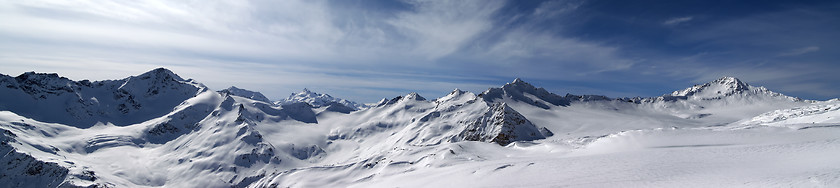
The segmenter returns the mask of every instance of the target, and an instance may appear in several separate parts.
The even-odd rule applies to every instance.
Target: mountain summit
[[[345,106],[358,110],[368,106],[344,99],[333,97],[327,94],[321,94],[313,92],[306,88],[304,88],[301,92],[293,93],[288,97],[284,99],[274,102],[280,105],[284,104],[288,104],[302,102],[307,103],[315,107],[319,107],[326,106],[332,103],[339,103]]]
[[[749,90],[750,86],[738,79],[733,77],[724,77],[705,84],[700,85],[696,85],[692,87],[682,90],[678,91],[674,91],[670,96],[684,96],[688,97],[693,96],[704,98],[723,96],[727,96],[742,92],[746,90]]]
[[[755,97],[778,98],[782,98],[792,100],[800,100],[800,99],[783,95],[769,90],[763,87],[758,87],[752,86],[744,82],[737,78],[728,76],[717,79],[711,82],[700,85],[696,85],[687,89],[672,92],[669,96],[678,97],[685,97],[686,99],[705,100],[720,99],[726,97]]]
[[[506,84],[500,88],[491,88],[478,95],[488,102],[499,102],[496,100],[509,100],[522,102],[534,105],[546,109],[550,108],[549,104],[556,106],[565,106],[569,105],[569,101],[558,95],[549,92],[543,88],[538,88],[518,78],[517,78],[512,82]]]

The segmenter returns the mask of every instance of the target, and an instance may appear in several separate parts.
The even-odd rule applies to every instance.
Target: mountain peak
[[[419,101],[425,101],[426,99],[415,92],[412,92],[405,96],[406,99],[411,99]]]
[[[519,78],[516,78],[514,81],[506,84],[501,88],[506,89],[513,89],[521,91],[526,91],[537,90],[538,88],[527,82],[526,82]]]
[[[740,82],[740,80],[738,78],[729,76],[724,76],[716,80],[720,81],[722,80],[729,81],[736,81]]]
[[[465,91],[455,88],[457,89],[455,89],[446,96],[459,96],[469,92]]]
[[[292,103],[303,102],[308,104],[314,107],[320,107],[325,106],[332,102],[336,102],[348,107],[352,108],[356,110],[363,108],[368,106],[363,104],[359,104],[355,102],[339,98],[333,97],[328,94],[320,94],[312,91],[307,88],[303,88],[302,92],[292,93],[288,98],[275,102],[277,104],[288,104]]]
[[[519,101],[537,106],[544,109],[549,109],[550,107],[545,103],[549,103],[555,106],[568,106],[568,101],[562,97],[547,91],[543,88],[538,88],[518,78],[512,82],[506,84],[500,88],[491,88],[478,95],[488,102],[493,102],[498,99],[508,98],[515,101]],[[537,98],[528,97],[532,96]]]
[[[29,71],[31,72],[27,72],[23,73],[17,77],[27,77],[36,76],[53,77],[57,77],[55,78],[61,77],[56,73],[37,73],[33,71]]]
[[[732,86],[740,88],[747,88],[747,86],[750,86],[747,83],[743,82],[737,78],[733,77],[726,76],[721,78],[720,78],[710,83],[714,83],[719,84]]]
[[[54,80],[58,81],[59,80],[63,82],[73,82],[67,78],[59,76],[57,73],[37,73],[33,71],[29,71],[31,72],[26,72],[14,78],[19,81],[30,80]]]
[[[510,143],[517,141],[528,141],[540,139],[553,135],[548,129],[543,128],[539,128],[531,122],[524,116],[503,102],[501,103],[495,103],[490,105],[488,111],[481,117],[469,123],[466,129],[459,133],[458,137],[452,138],[456,141],[462,140],[494,142],[502,146],[506,146]]]
[[[516,79],[509,83],[505,84],[505,86],[511,85],[512,86],[529,86],[533,87],[530,83],[526,82],[519,78],[516,78]]]
[[[725,76],[711,82],[672,92],[669,96],[684,97],[688,99],[699,99],[703,100],[714,99],[719,99],[723,97],[736,96],[755,96],[778,97],[793,100],[800,100],[795,98],[782,95],[771,91],[763,87],[754,87],[734,77]]]
[[[176,81],[185,81],[185,80],[170,70],[162,67],[160,67],[144,73],[137,76],[137,77],[141,79],[156,78],[161,78],[165,80],[171,78]]]
[[[475,99],[476,95],[467,91],[465,91],[458,89],[454,89],[454,90],[445,96],[439,98],[434,100],[435,102],[440,103],[454,101],[463,101]]]

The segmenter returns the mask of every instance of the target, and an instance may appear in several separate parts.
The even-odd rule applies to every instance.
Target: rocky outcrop
[[[492,142],[503,146],[516,141],[530,141],[539,139],[543,139],[554,134],[544,128],[539,128],[532,123],[519,113],[504,103],[495,103],[484,115],[473,121],[469,121],[466,127],[458,136],[453,138],[454,142],[462,140],[473,141]]]

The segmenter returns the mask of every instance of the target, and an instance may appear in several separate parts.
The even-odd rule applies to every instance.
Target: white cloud
[[[502,1],[483,1],[479,2],[467,1],[432,1],[420,0],[409,2],[414,6],[415,10],[410,12],[403,12],[387,22],[394,26],[405,36],[415,43],[414,51],[427,57],[433,59],[451,54],[478,35],[488,30],[492,27],[491,15],[504,5]]]
[[[669,19],[663,22],[662,24],[668,26],[673,26],[687,22],[688,22],[694,19],[693,18],[692,16],[689,16],[685,17],[677,17]]]
[[[353,93],[353,88],[387,88],[449,91],[454,88],[485,88],[489,85],[467,83],[463,80],[482,80],[513,77],[529,71],[529,78],[547,78],[557,75],[555,70],[587,73],[623,69],[633,64],[617,55],[618,48],[561,36],[536,29],[544,17],[558,16],[575,10],[579,4],[545,2],[535,12],[522,14],[517,26],[511,26],[497,15],[506,1],[408,1],[412,9],[385,14],[366,14],[364,10],[343,10],[351,13],[343,14],[336,12],[324,1],[293,0],[280,2],[270,1],[116,1],[100,2],[48,1],[14,1],[0,4],[0,66],[4,74],[17,74],[26,71],[58,72],[71,78],[99,80],[124,78],[157,67],[167,67],[186,77],[192,77],[210,86],[221,88],[231,85],[249,86],[270,96],[279,90],[283,94],[305,87],[316,88],[330,88],[345,93]],[[465,58],[457,68],[441,60],[448,57]],[[382,97],[365,95],[358,98],[365,100]],[[464,75],[452,74],[468,71],[473,73]]]

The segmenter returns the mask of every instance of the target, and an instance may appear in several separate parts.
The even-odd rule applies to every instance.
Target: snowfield
[[[456,89],[448,95],[431,100],[413,93],[372,104],[362,104],[306,90],[279,101],[271,101],[260,93],[235,87],[214,91],[193,80],[182,78],[166,69],[160,68],[139,75],[119,80],[95,81],[73,81],[54,74],[27,73],[14,77],[0,74],[0,150],[4,155],[0,162],[0,185],[7,187],[840,187],[840,114],[840,100],[814,101],[787,96],[728,77],[661,96],[648,98],[611,98],[594,95],[556,95],[519,79],[478,94]]]

